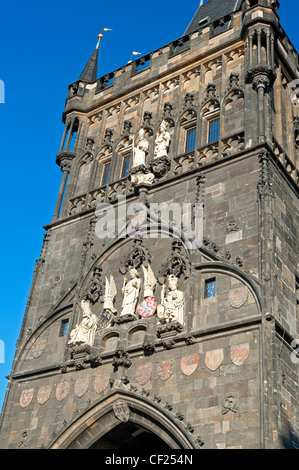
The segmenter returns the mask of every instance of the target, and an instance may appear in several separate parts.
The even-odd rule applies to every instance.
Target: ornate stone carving
[[[111,313],[116,313],[116,309],[114,307],[114,302],[117,292],[117,291],[114,279],[112,275],[110,275],[109,281],[107,277],[105,277],[106,282],[105,286],[104,303],[104,310],[107,310],[113,312]]]
[[[87,287],[86,291],[84,293],[83,298],[89,301],[93,305],[99,301],[103,293],[104,288],[104,284],[102,278],[101,279],[102,268],[98,266],[94,268],[93,272],[93,276]]]
[[[275,196],[274,192],[272,188],[272,184],[270,180],[270,158],[269,154],[265,151],[264,151],[259,154],[261,169],[261,173],[260,178],[258,184],[258,189],[260,197],[266,196],[275,197]]]
[[[226,414],[230,411],[234,412],[232,413],[236,413],[238,412],[237,399],[235,395],[229,394],[224,399],[222,405],[222,409],[221,413],[222,415]]]
[[[137,302],[141,285],[141,281],[139,278],[138,272],[136,269],[132,268],[130,271],[131,280],[127,282],[127,278],[124,278],[124,282],[122,290],[123,296],[124,294],[122,306],[121,316],[126,315],[135,315]]]
[[[132,168],[129,172],[129,174],[131,181],[134,185],[145,184],[152,184],[155,178],[154,174],[149,171],[147,167],[143,164],[142,165],[136,166]]]
[[[123,367],[128,368],[131,366],[132,362],[129,357],[129,355],[125,350],[121,349],[120,349],[116,351],[116,354],[113,358],[112,362],[112,366],[116,368],[117,369],[122,366]]]
[[[133,162],[132,166],[133,168],[140,165],[145,165],[146,157],[147,154],[149,149],[149,142],[145,134],[145,129],[141,128],[136,139],[132,134],[131,138],[133,150]]]
[[[155,157],[153,161],[150,162],[150,165],[151,169],[156,177],[161,178],[163,177],[169,172],[171,164],[170,160],[166,155],[158,157]]]
[[[165,284],[167,276],[171,274],[175,275],[178,279],[183,273],[185,278],[188,278],[190,275],[190,263],[186,256],[184,255],[183,250],[183,243],[179,240],[175,239],[177,240],[173,240],[171,254],[169,258],[167,258],[161,269],[159,279],[158,279],[160,284]]]
[[[24,447],[28,447],[28,438],[29,436],[28,431],[23,431],[21,434],[20,438],[17,445],[19,447],[17,448]]]
[[[137,269],[142,265],[147,266],[151,259],[150,255],[148,250],[144,247],[142,239],[135,239],[133,243],[133,247],[123,260],[121,264],[122,264],[120,270],[121,274],[125,275],[129,269],[133,267]]]
[[[182,325],[184,325],[184,304],[185,304],[183,292],[178,289],[178,281],[177,277],[172,273],[168,278],[168,283],[169,291],[165,297],[166,287],[167,286],[163,285],[161,295],[161,303],[157,309],[157,315],[161,323],[167,322],[178,321]]]
[[[168,131],[169,126],[166,120],[164,119],[161,124],[157,132],[157,137],[156,135],[155,143],[154,158],[158,158],[167,156],[169,151],[169,147],[171,139],[170,135],[169,130]]]
[[[265,91],[272,86],[276,78],[276,74],[273,68],[269,66],[260,64],[248,70],[246,78],[246,83],[252,83],[253,89],[257,91],[259,88],[263,88]]]
[[[68,344],[72,345],[85,344],[93,346],[94,342],[97,325],[97,318],[92,312],[90,306],[90,302],[86,300],[81,300],[81,308],[83,312],[83,319],[80,324],[77,324],[75,328],[72,330]]]
[[[75,158],[75,153],[71,151],[61,151],[63,152],[59,152],[56,157],[56,162],[60,168],[63,173],[65,171],[70,172],[71,167],[73,159]]]
[[[113,131],[112,129],[106,129],[105,132],[104,139],[104,143],[112,143]]]

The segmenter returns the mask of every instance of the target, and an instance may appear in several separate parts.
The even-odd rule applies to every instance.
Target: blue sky
[[[3,2],[1,8],[2,24],[0,34],[1,46],[0,57],[0,78],[5,84],[5,104],[0,104],[0,150],[2,169],[2,229],[0,233],[2,252],[2,268],[0,274],[0,284],[2,288],[0,311],[0,339],[5,343],[5,364],[0,363],[0,410],[4,399],[7,383],[5,376],[9,376],[30,288],[35,261],[40,255],[44,233],[43,226],[51,221],[62,174],[55,162],[64,127],[61,119],[69,84],[77,80],[94,49],[98,34],[103,27],[112,28],[113,32],[106,32],[101,47],[99,77],[127,63],[133,50],[146,54],[182,36],[199,4],[199,0],[163,2],[116,1],[106,2],[95,0],[52,0],[48,2],[37,0],[16,0],[12,2]],[[281,5],[280,12],[281,22],[298,52],[299,51],[298,24],[298,0],[280,0]]]

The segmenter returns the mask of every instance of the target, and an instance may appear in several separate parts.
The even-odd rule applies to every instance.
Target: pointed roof
[[[184,34],[184,36],[189,34],[199,29],[203,26],[206,26],[211,23],[219,19],[238,11],[242,3],[242,0],[210,0],[202,5],[200,5]]]
[[[79,81],[82,81],[87,83],[91,83],[97,80],[97,76],[98,58],[98,52],[99,44],[100,40],[99,40],[95,49],[79,78]]]

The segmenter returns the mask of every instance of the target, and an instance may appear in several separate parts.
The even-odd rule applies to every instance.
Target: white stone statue
[[[166,285],[163,285],[161,295],[161,303],[157,309],[157,314],[158,318],[164,322],[178,321],[183,327],[184,323],[184,303],[185,305],[184,295],[182,291],[178,290],[178,280],[175,275],[169,275],[168,279],[169,293],[165,296]]]
[[[97,317],[92,313],[89,301],[87,300],[81,300],[81,306],[83,313],[83,319],[80,324],[77,324],[75,328],[71,331],[70,338],[68,344],[76,345],[77,344],[85,344],[93,346],[95,337],[95,333],[97,328]]]
[[[154,291],[156,284],[156,279],[154,274],[150,265],[149,264],[147,268],[142,265],[144,276],[144,298],[145,298],[149,297],[154,298]]]
[[[145,136],[145,129],[141,128],[135,141],[133,136],[133,161],[132,168],[137,167],[135,166],[145,165],[146,161],[146,156],[148,152],[149,148],[149,142]]]
[[[139,295],[141,280],[139,279],[137,270],[133,268],[130,271],[131,280],[127,282],[126,277],[124,280],[124,284],[122,290],[122,292],[124,295],[122,306],[121,316],[130,314],[131,315],[135,315],[136,306]]]
[[[160,157],[167,156],[168,154],[170,142],[171,139],[170,134],[168,130],[168,126],[167,121],[163,120],[158,130],[157,135],[155,142],[154,158],[158,158]]]
[[[112,312],[112,313],[116,313],[117,312],[115,308],[114,307],[114,302],[117,292],[117,291],[114,279],[112,275],[110,275],[110,281],[106,276],[106,281],[104,299],[104,310],[108,310]]]

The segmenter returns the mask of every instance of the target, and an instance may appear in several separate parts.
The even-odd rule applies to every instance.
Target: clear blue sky
[[[49,2],[33,0],[15,0],[11,2],[3,2],[1,8],[1,28],[0,77],[5,83],[6,104],[0,104],[0,149],[2,172],[2,228],[1,232],[2,264],[0,283],[2,290],[0,310],[0,338],[5,344],[5,363],[0,365],[0,410],[8,383],[6,377],[10,372],[30,288],[35,261],[40,255],[44,231],[42,227],[51,221],[61,178],[61,173],[55,162],[63,131],[61,118],[69,84],[77,80],[94,49],[98,34],[103,27],[113,28],[113,32],[107,32],[101,46],[100,67],[100,76],[114,70],[127,63],[133,50],[146,54],[182,36],[199,4],[199,0],[163,2],[159,1],[145,2],[134,0],[127,2],[117,0],[108,2],[97,0],[53,0]],[[299,52],[298,23],[298,0],[281,0],[280,21]]]

